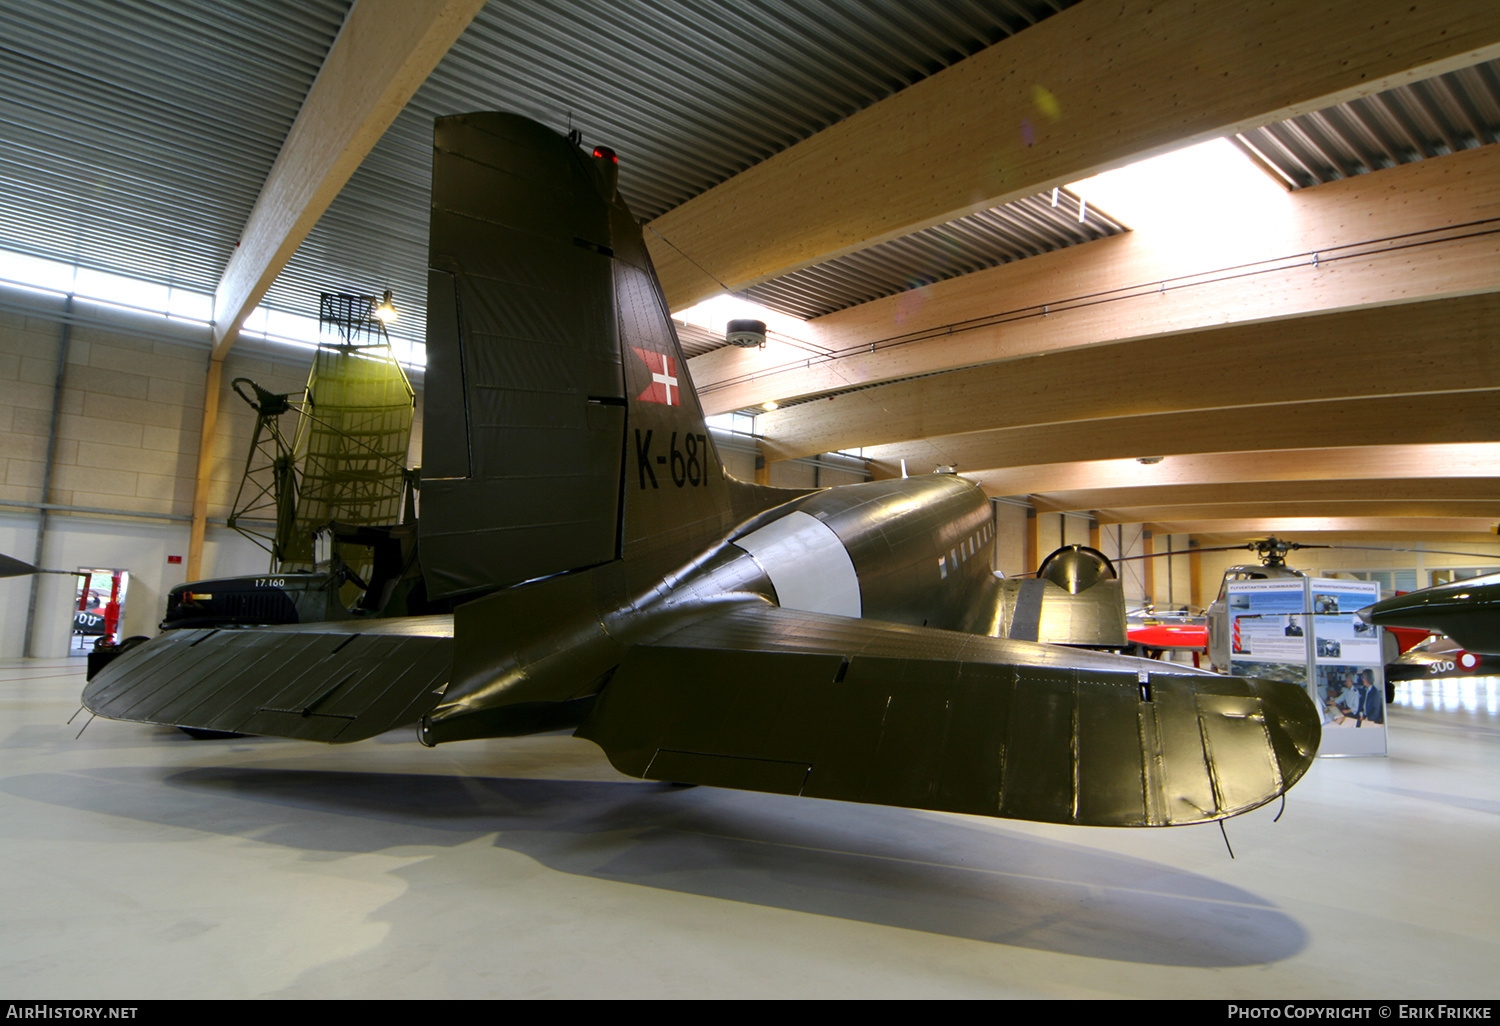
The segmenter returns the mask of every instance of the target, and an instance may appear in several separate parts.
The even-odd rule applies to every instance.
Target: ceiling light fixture
[[[398,319],[398,313],[393,304],[393,290],[386,289],[378,305],[373,305],[372,314],[383,323],[388,325]]]

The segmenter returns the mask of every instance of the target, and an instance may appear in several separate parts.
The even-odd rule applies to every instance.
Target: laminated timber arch
[[[1170,432],[1199,434],[1221,420],[1226,443],[1304,423],[1310,432],[1367,432],[1367,445],[1411,441],[1412,424],[1440,409],[1454,431],[1500,432],[1494,392],[1500,385],[1500,355],[1495,344],[1495,325],[1500,324],[1500,292],[1381,308],[1346,310],[1292,320],[1256,322],[995,362],[908,380],[791,407],[757,419],[771,458],[786,459],[860,446],[881,448],[874,458],[888,461],[916,455],[908,439],[929,439],[922,448],[962,449],[961,466],[981,468],[1014,464],[1031,443],[1023,432],[1057,432],[1063,425],[1104,422],[1086,430],[1117,435],[1158,432],[1167,450],[1191,442]],[[1364,401],[1381,404],[1392,419],[1338,413],[1338,404]],[[1092,458],[1147,454],[1146,447]],[[1045,457],[1024,462],[1059,462]]]
[[[1229,498],[1180,496],[1185,512],[1209,514],[1194,524],[1257,523],[1305,502],[1353,515],[1377,500],[1404,515],[1343,518],[1348,530],[1473,531],[1500,518],[1500,461],[1485,446],[1500,439],[1500,368],[1492,341],[1500,289],[1500,146],[1485,146],[1297,191],[1274,226],[1236,218],[1231,196],[1207,217],[1198,241],[1137,230],[853,307],[809,322],[801,341],[842,354],[837,360],[808,359],[808,349],[716,350],[692,361],[693,375],[711,412],[746,409],[774,399],[783,407],[756,420],[768,461],[863,446],[877,475],[953,462],[994,495],[1027,495],[1045,511],[1061,468],[1071,467],[1071,489],[1095,494],[1085,511],[1112,509],[1121,521],[1157,523],[1178,498],[1112,500],[1108,469],[1139,455],[1170,455],[1177,488],[1247,485]],[[1267,123],[1500,55],[1500,9],[1490,5],[1323,5],[1293,13],[1259,5],[1206,9],[1169,4],[1082,4],[868,110],[663,216],[654,227],[730,287],[741,287],[876,241],[1188,143]],[[718,287],[664,245],[659,255],[677,307]],[[1038,112],[1039,84],[1064,116],[1054,123]],[[1024,117],[1037,132],[1035,147],[1023,147],[1016,129]],[[975,153],[987,152],[1004,174],[987,178]],[[1447,455],[1464,450],[1482,469],[1461,469]],[[1325,482],[1352,486],[1330,497]]]
[[[1351,538],[1375,533],[1396,539],[1438,535],[1494,545],[1493,529],[1500,512],[1500,441],[1447,444],[1399,444],[1182,454],[1150,466],[1124,459],[1013,466],[971,473],[991,495],[1027,494],[1037,511],[1087,512],[1102,524],[1142,523],[1161,533],[1192,533],[1221,543],[1227,538],[1294,530],[1335,532]]]
[[[806,350],[770,345],[764,350],[718,349],[692,361],[693,374],[710,412],[720,412],[896,378],[1111,343],[1187,337],[1187,333],[1247,322],[1282,321],[1295,332],[1297,319],[1333,312],[1500,291],[1500,146],[1491,145],[1291,193],[1278,226],[1233,219],[1233,195],[1221,198],[1226,211],[1196,238],[1155,234],[1146,228],[925,286],[919,304],[904,292],[809,321],[806,340],[845,356],[808,365]],[[767,417],[761,428],[770,436],[792,438],[800,431],[796,406]]]
[[[1500,10],[1486,0],[1363,3],[1355,0],[1309,4],[1204,4],[1191,0],[1128,0],[1122,3],[1080,3],[807,139],[654,220],[651,248],[671,309],[680,309],[720,291],[719,281],[734,290],[882,241],[1197,141],[1225,136],[1500,56]]]
[[[428,75],[484,5],[484,0],[357,0],[350,9],[268,175],[216,291],[214,341],[207,375],[186,573],[189,580],[200,576],[221,384],[221,364],[245,320],[337,194]]]

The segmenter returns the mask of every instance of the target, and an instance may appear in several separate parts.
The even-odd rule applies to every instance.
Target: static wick
[[[82,734],[92,722],[95,716],[91,714],[91,715],[75,737],[75,740],[78,740]]]
[[[1227,832],[1224,826],[1224,822],[1221,818],[1218,822],[1221,829],[1221,833],[1232,860],[1236,859],[1227,836]]]
[[[1285,793],[1283,793],[1281,797],[1280,809],[1277,814],[1273,819],[1273,824],[1278,822],[1284,812],[1286,802]]]

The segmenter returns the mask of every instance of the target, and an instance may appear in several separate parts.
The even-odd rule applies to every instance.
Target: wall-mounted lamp
[[[388,288],[384,293],[378,305],[373,306],[372,314],[384,324],[390,324],[398,318],[398,313],[393,304],[393,292]]]

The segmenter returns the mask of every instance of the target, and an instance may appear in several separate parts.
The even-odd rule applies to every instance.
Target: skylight
[[[209,326],[213,324],[214,296],[7,251],[0,250],[0,283],[61,295],[70,295],[87,302]],[[322,335],[318,318],[258,307],[245,320],[240,334],[262,338],[268,341],[308,348],[316,347]],[[425,344],[395,337],[390,339],[393,353],[400,362],[414,368],[425,367]]]
[[[757,319],[766,323],[768,330],[795,337],[805,331],[806,321],[768,308],[754,302],[732,294],[721,293],[684,310],[672,314],[675,319],[704,328],[722,335],[731,319]]]
[[[1147,159],[1070,184],[1068,188],[1138,230],[1159,228],[1186,228],[1200,233],[1216,221],[1249,219],[1289,210],[1288,194],[1228,140],[1221,138]]]

